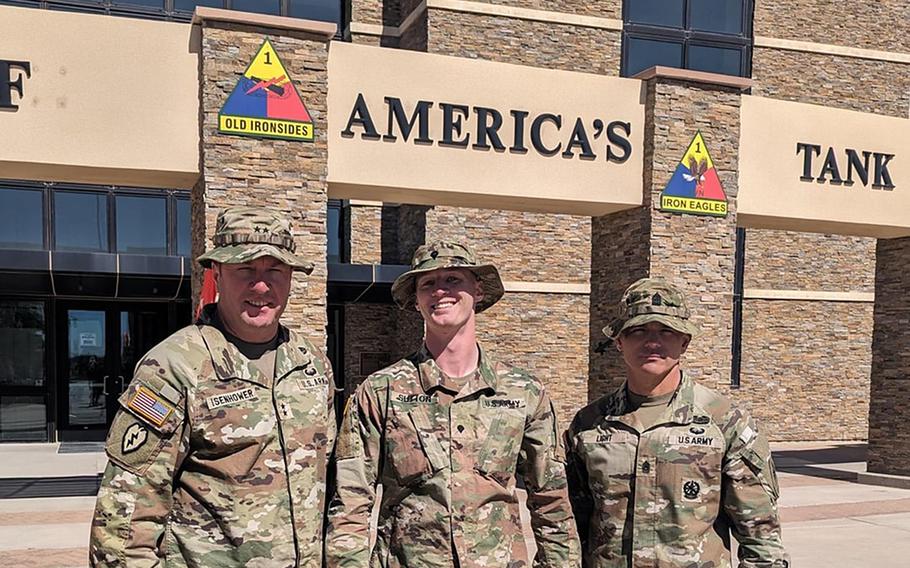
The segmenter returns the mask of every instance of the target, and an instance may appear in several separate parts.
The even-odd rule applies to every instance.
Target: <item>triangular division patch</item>
[[[714,164],[700,132],[697,132],[671,178],[661,193],[659,210],[663,211],[725,217],[727,213],[727,198],[717,174]]]
[[[240,79],[219,113],[218,132],[229,134],[291,140],[314,141],[314,131],[311,117],[286,69],[267,38]]]

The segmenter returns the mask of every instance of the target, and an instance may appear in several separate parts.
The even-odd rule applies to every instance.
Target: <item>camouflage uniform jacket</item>
[[[545,567],[576,568],[580,565],[580,550],[567,493],[563,453],[552,406],[541,382],[522,371],[491,359],[481,350],[479,369],[457,394],[440,397],[441,371],[425,349],[373,375],[360,385],[347,406],[336,450],[338,486],[330,505],[327,544],[328,566],[361,567],[369,566],[431,568],[518,567],[530,565],[521,526],[515,487],[517,473],[527,487],[532,529],[538,549],[534,565]],[[378,484],[382,486],[377,542],[370,556],[369,520]]]
[[[668,408],[654,426],[644,432],[628,405],[626,385],[580,410],[566,435],[570,494],[583,544],[585,567],[589,568],[730,568],[730,530],[739,541],[740,568],[786,568],[789,561],[781,543],[777,504],[778,486],[768,443],[750,417],[721,395],[684,377]]]
[[[108,463],[97,500],[90,541],[90,559],[92,566],[285,567],[321,566],[326,463],[333,446],[336,428],[333,407],[334,385],[330,365],[324,354],[303,337],[282,327],[275,362],[274,382],[249,361],[212,325],[198,324],[181,329],[150,351],[138,365],[129,387],[120,398],[121,407],[111,427],[107,444]]]

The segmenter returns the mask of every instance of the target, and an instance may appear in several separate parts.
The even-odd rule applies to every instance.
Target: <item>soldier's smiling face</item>
[[[428,331],[460,328],[474,317],[474,309],[476,302],[483,298],[482,288],[475,275],[470,270],[462,268],[441,268],[422,275],[416,279],[416,304],[427,325]]]
[[[292,267],[270,256],[265,256],[247,263],[237,264],[214,263],[214,273],[218,288],[218,312],[223,322],[230,332],[242,340],[253,343],[263,343],[271,340],[277,332],[280,316],[286,307],[292,279]]]
[[[686,350],[690,340],[689,336],[657,322],[651,322],[629,328],[622,332],[616,340],[617,347],[621,352],[626,366],[632,375],[639,375],[663,378],[678,365],[681,356]]]

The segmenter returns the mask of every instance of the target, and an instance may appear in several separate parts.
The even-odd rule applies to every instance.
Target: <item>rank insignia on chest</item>
[[[161,427],[165,422],[174,409],[165,399],[145,386],[139,386],[135,393],[130,399],[127,406],[136,413],[147,420],[155,426]]]
[[[224,406],[232,405],[247,401],[254,401],[259,399],[254,388],[250,387],[222,394],[214,395],[206,398],[206,405],[211,410]]]
[[[683,495],[686,500],[695,500],[698,498],[701,489],[700,484],[697,480],[693,480],[683,480],[682,487]]]

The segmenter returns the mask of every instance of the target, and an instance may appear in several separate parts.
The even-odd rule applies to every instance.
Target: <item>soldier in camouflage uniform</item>
[[[790,563],[781,542],[777,503],[778,485],[767,439],[753,420],[724,396],[694,382],[681,372],[679,360],[698,328],[691,322],[683,293],[660,279],[641,279],[628,288],[620,301],[619,315],[604,331],[622,352],[628,379],[619,389],[579,410],[566,435],[570,494],[582,540],[585,568],[731,568],[730,533],[739,541],[739,568],[786,568]]]
[[[326,463],[333,446],[336,428],[333,407],[334,384],[330,365],[324,354],[303,336],[278,324],[288,299],[293,269],[311,273],[313,266],[296,255],[289,222],[263,209],[240,207],[224,210],[218,218],[213,249],[198,259],[203,266],[213,268],[220,294],[219,303],[207,305],[199,322],[180,330],[152,349],[139,363],[129,388],[124,392],[107,441],[108,464],[97,500],[90,541],[90,565],[109,567],[319,567],[322,561]]]
[[[472,251],[461,243],[439,242],[420,247],[415,253],[410,270],[396,280],[391,291],[400,308],[418,308],[425,321],[426,339],[420,351],[368,377],[358,388],[347,405],[336,450],[338,487],[330,506],[326,544],[328,567],[360,567],[463,568],[486,567],[517,568],[531,566],[523,536],[516,493],[516,475],[520,476],[528,492],[531,526],[538,550],[533,565],[554,568],[577,568],[580,564],[580,549],[567,495],[563,453],[553,407],[541,381],[496,358],[476,344],[475,314],[490,307],[503,296],[503,285],[495,266],[478,263]],[[369,527],[377,486],[381,486],[376,543],[371,554]]]

